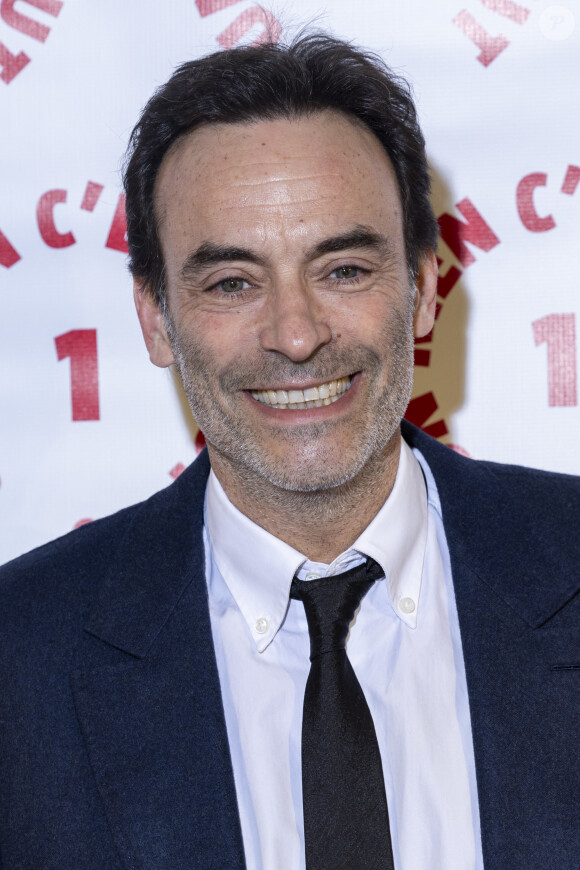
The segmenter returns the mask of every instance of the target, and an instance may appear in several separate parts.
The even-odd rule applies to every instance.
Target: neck
[[[396,478],[401,446],[401,437],[398,430],[381,455],[366,464],[359,474],[344,485],[330,489],[311,492],[300,492],[283,489],[256,475],[226,461],[208,446],[212,467],[231,503],[250,519],[297,550],[311,560],[328,564],[353,544],[378,512],[390,494]]]

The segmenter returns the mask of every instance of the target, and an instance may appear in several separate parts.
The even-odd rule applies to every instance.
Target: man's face
[[[411,393],[414,334],[427,334],[432,324],[436,267],[433,256],[423,260],[417,291],[410,284],[406,262],[398,184],[388,157],[372,133],[337,113],[324,112],[298,119],[202,127],[178,142],[166,156],[157,179],[155,201],[166,268],[168,311],[165,324],[149,295],[137,292],[139,314],[152,359],[158,366],[176,362],[197,423],[204,433],[217,474],[298,491],[328,489],[350,480],[388,451],[398,436],[398,427]]]

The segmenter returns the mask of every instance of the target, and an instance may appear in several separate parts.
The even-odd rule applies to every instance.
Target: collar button
[[[410,614],[414,612],[416,607],[415,603],[413,599],[409,597],[403,597],[399,602],[398,606],[402,613],[406,614]]]
[[[257,619],[254,627],[256,632],[261,635],[265,634],[269,628],[269,621],[264,617],[260,617],[262,618]]]
[[[320,579],[320,575],[313,571],[309,571],[305,576],[305,581],[309,581],[316,580]]]

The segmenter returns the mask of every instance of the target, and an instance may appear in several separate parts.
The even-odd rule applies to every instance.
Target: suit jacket
[[[172,485],[143,503],[86,526],[7,565],[0,574],[0,866],[6,870],[239,870],[245,866],[236,797],[208,612],[202,533],[204,489],[210,464],[204,454]],[[580,594],[578,519],[580,515],[580,482],[576,478],[468,460],[405,424],[405,438],[424,453],[438,484],[451,559],[468,684],[480,809],[485,870],[577,870],[580,865],[580,758],[578,733],[580,706]]]

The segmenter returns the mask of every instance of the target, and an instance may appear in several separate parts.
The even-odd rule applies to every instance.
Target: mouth
[[[251,396],[259,402],[274,408],[285,410],[306,409],[328,406],[342,397],[350,388],[352,381],[351,375],[308,388],[302,390],[298,389],[271,389],[267,390],[251,391]]]

